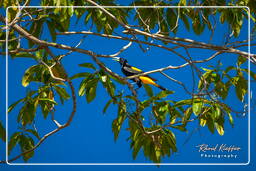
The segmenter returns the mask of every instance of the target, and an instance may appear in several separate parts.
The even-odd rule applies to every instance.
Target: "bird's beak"
[[[120,57],[113,57],[112,60],[119,62],[120,61]]]

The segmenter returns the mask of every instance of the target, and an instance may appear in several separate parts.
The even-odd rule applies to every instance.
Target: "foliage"
[[[8,154],[19,144],[23,159],[26,163],[34,154],[35,140],[40,140],[41,136],[32,126],[37,116],[42,114],[45,119],[49,119],[49,114],[54,115],[55,108],[59,103],[63,104],[74,97],[71,91],[67,90],[65,81],[80,81],[77,94],[84,97],[87,103],[91,103],[96,99],[98,90],[102,86],[109,98],[103,109],[103,114],[107,113],[108,107],[117,106],[116,117],[111,124],[115,142],[124,125],[128,125],[127,129],[130,134],[128,141],[132,150],[132,156],[135,160],[140,151],[150,160],[159,164],[163,158],[178,151],[175,130],[187,132],[187,125],[191,122],[198,120],[199,127],[207,127],[212,134],[216,130],[219,135],[225,135],[224,123],[227,119],[230,124],[234,126],[234,110],[224,102],[231,93],[234,87],[237,98],[244,104],[248,91],[248,81],[247,74],[256,80],[256,74],[246,68],[243,64],[248,60],[243,56],[239,56],[236,64],[224,68],[220,62],[215,66],[203,67],[199,69],[202,74],[198,76],[198,86],[194,94],[187,98],[174,102],[175,91],[162,91],[156,94],[150,86],[144,84],[144,89],[147,94],[146,98],[141,100],[134,94],[126,94],[120,91],[120,85],[125,81],[112,75],[108,70],[97,63],[83,63],[78,66],[85,68],[89,72],[81,72],[69,77],[61,62],[61,55],[54,57],[43,47],[39,45],[32,40],[28,40],[25,47],[31,49],[30,51],[20,51],[19,35],[11,28],[8,35],[8,50],[13,60],[22,57],[37,62],[26,70],[21,80],[22,86],[30,88],[27,92],[26,96],[11,104],[8,109],[8,113],[18,113],[17,122],[20,130],[12,134],[8,143]],[[99,34],[112,35],[125,24],[132,28],[139,29],[150,35],[153,30],[165,38],[174,38],[183,25],[187,31],[199,35],[203,34],[206,29],[214,32],[215,19],[228,25],[236,38],[240,36],[240,31],[247,18],[248,8],[232,8],[228,9],[220,8],[209,8],[205,9],[199,8],[151,8],[136,8],[135,12],[130,8],[104,8],[116,18],[116,20],[98,8],[26,8],[26,12],[31,14],[32,20],[23,14],[20,19],[29,20],[23,26],[34,37],[53,44],[55,48],[60,48],[58,44],[58,32],[64,32],[70,29],[71,20],[75,18],[77,23],[83,19],[84,27],[89,28]],[[198,0],[193,3],[205,6],[222,6],[226,5],[235,6],[248,6],[251,10],[251,18],[255,25],[255,0],[242,0],[227,2],[223,0]],[[136,6],[159,6],[176,5],[180,6],[193,5],[192,1],[181,0],[176,2],[168,1],[144,0],[136,0],[130,4]],[[86,6],[91,4],[86,1],[64,0],[41,0],[40,5],[45,6]],[[8,8],[8,22],[12,21],[19,11],[16,7]],[[16,0],[2,0],[0,4],[5,8],[18,5]],[[117,6],[114,0],[95,0],[98,4],[106,6]],[[5,131],[4,127],[0,121],[0,138],[5,141]],[[157,43],[160,45],[171,45],[170,39],[165,39]],[[142,40],[151,43],[151,36],[142,35]],[[0,39],[5,40],[6,32],[0,32]],[[50,32],[51,38],[44,37],[45,32]],[[5,42],[1,41],[2,51],[5,51]],[[131,18],[137,26],[129,25]],[[145,125],[142,120],[148,120],[151,124]],[[127,34],[131,31],[124,28]],[[148,119],[150,114],[152,118]]]

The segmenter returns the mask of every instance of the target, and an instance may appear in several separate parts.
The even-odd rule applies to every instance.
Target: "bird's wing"
[[[135,67],[131,67],[131,69],[132,69],[139,72],[144,72],[142,70]]]
[[[143,71],[135,67],[131,67],[132,71],[133,69],[135,73],[136,71],[136,74],[143,73]],[[153,80],[153,81],[157,81],[157,80],[148,75],[144,75],[147,77]]]
[[[124,68],[123,66],[123,71],[124,71],[129,75],[133,75],[138,74],[143,72],[143,71],[138,69],[134,69],[134,67],[129,67],[125,66]]]

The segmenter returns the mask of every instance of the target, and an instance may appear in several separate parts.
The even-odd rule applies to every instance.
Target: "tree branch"
[[[121,21],[119,20],[112,14],[103,7],[96,3],[91,0],[85,0],[95,6],[96,6],[106,14],[109,16],[119,24],[125,28],[126,30],[122,32],[128,34],[138,34],[153,38],[159,40],[172,43],[172,44],[181,45],[182,45],[187,48],[202,48],[214,50],[223,51],[230,53],[234,53],[245,56],[249,57],[256,58],[256,54],[250,54],[246,52],[231,48],[224,46],[220,46],[209,44],[202,42],[195,41],[190,39],[178,38],[173,38],[165,35],[159,34],[153,34],[143,31],[136,29],[134,29],[125,24]],[[179,41],[192,44],[192,47],[191,45],[186,45],[178,43],[177,41]],[[194,45],[199,45],[200,47],[197,46],[193,46]]]
[[[73,104],[72,111],[67,121],[64,125],[60,125],[58,122],[54,122],[57,124],[58,128],[55,129],[47,134],[44,135],[34,147],[24,152],[9,160],[7,161],[10,162],[14,161],[18,159],[24,155],[35,150],[37,148],[50,136],[58,132],[62,129],[69,126],[72,121],[74,116],[76,112],[77,105],[76,98],[75,90],[71,80],[67,77],[66,81],[67,81],[71,90]],[[45,47],[49,53],[54,59],[55,57],[48,47]],[[4,163],[6,162],[2,161],[0,163]]]
[[[141,76],[151,74],[151,73],[162,72],[166,70],[173,69],[177,69],[187,66],[191,64],[198,63],[203,63],[208,61],[214,58],[218,55],[224,52],[219,51],[221,52],[217,52],[210,57],[206,59],[202,60],[195,61],[191,61],[178,66],[174,66],[170,65],[169,66],[154,70],[148,71],[149,72],[144,72],[139,74],[127,77],[125,78],[127,79],[131,79]]]

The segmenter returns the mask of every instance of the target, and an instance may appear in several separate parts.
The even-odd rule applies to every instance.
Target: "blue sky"
[[[105,90],[99,86],[97,93],[97,97],[91,104],[87,104],[84,97],[78,97],[78,110],[71,125],[48,139],[35,151],[35,156],[28,162],[71,163],[78,163],[113,162],[111,163],[151,162],[143,157],[143,153],[140,153],[136,161],[132,160],[131,150],[127,141],[128,136],[127,132],[123,129],[117,142],[114,142],[113,134],[111,130],[111,122],[116,116],[116,107],[111,107],[106,114],[102,115],[103,104],[108,100]],[[233,128],[228,124],[225,125],[225,134],[221,137],[215,132],[214,136],[205,128],[200,128],[200,131],[194,131],[197,127],[197,123],[190,125],[188,133],[175,131],[179,151],[170,158],[165,158],[164,162],[247,162],[247,118],[235,118],[235,127]],[[169,52],[154,48],[150,48],[146,53],[142,52],[135,43],[131,47],[120,55],[128,60],[130,64],[141,67],[145,71],[160,68],[169,64],[174,65],[178,65],[184,62],[174,55]],[[242,147],[243,150],[239,154],[240,158],[237,160],[214,160],[202,159],[196,150],[195,146],[202,143],[217,144],[215,143],[235,144]],[[9,59],[9,104],[24,96],[27,90],[23,88],[20,82],[24,71],[31,65],[36,64],[34,61],[20,58],[13,60]],[[98,53],[113,54],[128,42],[113,40],[108,40],[91,36],[87,36],[80,48],[94,50]],[[53,169],[74,170],[89,169],[87,170],[116,169],[141,169],[142,166],[72,166],[7,166],[0,166],[5,170],[38,170]],[[89,56],[77,53],[73,53],[63,59],[63,64],[70,75],[87,70],[78,66],[78,64],[86,62],[92,62]],[[159,80],[159,84],[164,85],[169,89],[177,92],[169,97],[175,99],[183,99],[187,97],[178,85],[168,80],[159,74],[151,74]],[[179,70],[166,72],[187,85],[191,84],[190,67]],[[39,112],[36,122],[40,135],[43,135],[53,129],[55,125],[48,119],[45,121]],[[201,36],[197,36],[181,27],[177,36],[189,38],[206,42],[209,38],[209,32],[205,31]],[[65,122],[71,108],[71,103],[66,103],[65,105],[56,107],[56,117],[61,123]],[[251,170],[254,166],[193,166],[193,169],[201,170],[210,169],[228,169]],[[215,60],[207,64],[197,65],[206,67],[209,64],[215,64],[220,58],[225,67],[234,62],[234,55],[225,54],[220,56]],[[212,42],[222,44],[225,25],[218,25]],[[68,44],[72,46],[79,42],[81,36],[77,35],[66,38],[58,37],[58,42]],[[9,116],[9,135],[16,130],[16,114],[18,110],[16,108]],[[107,59],[102,59],[112,70],[120,74],[121,73],[119,64]],[[233,93],[228,97],[227,102],[235,108],[239,110],[241,105]],[[194,50],[191,55],[197,59],[204,58],[209,55],[209,51]],[[5,83],[5,60],[2,56],[0,65],[1,71],[1,82]],[[162,166],[160,170],[181,169],[187,169],[192,166]],[[255,136],[251,136],[252,140],[251,144],[252,150],[251,163],[255,163]],[[82,21],[78,27],[71,23],[70,31],[88,30],[81,25]],[[5,101],[5,86],[2,84],[0,89],[1,101]],[[241,40],[245,39],[247,34],[246,26],[244,27],[239,38]],[[145,91],[141,88],[138,93],[141,100],[145,98]],[[123,86],[117,87],[125,93],[129,95],[129,90]],[[154,170],[157,166],[143,166],[143,169]],[[255,123],[255,109],[252,113],[251,123]],[[12,154],[14,156],[20,152],[17,147]],[[76,89],[78,88],[80,81],[77,80],[74,82]],[[56,50],[52,50],[56,54],[60,54],[64,51]],[[252,124],[252,135],[255,135],[255,126]],[[192,133],[190,140],[184,146],[183,144]],[[1,112],[4,113],[4,104],[1,102]],[[4,156],[4,150],[0,147],[0,155]],[[5,115],[0,116],[1,121],[5,121]],[[47,30],[42,37],[49,37]],[[154,92],[160,92],[155,87]],[[36,89],[36,84],[31,86]],[[22,162],[22,160],[18,160],[15,162]],[[2,141],[0,146],[3,147]]]

